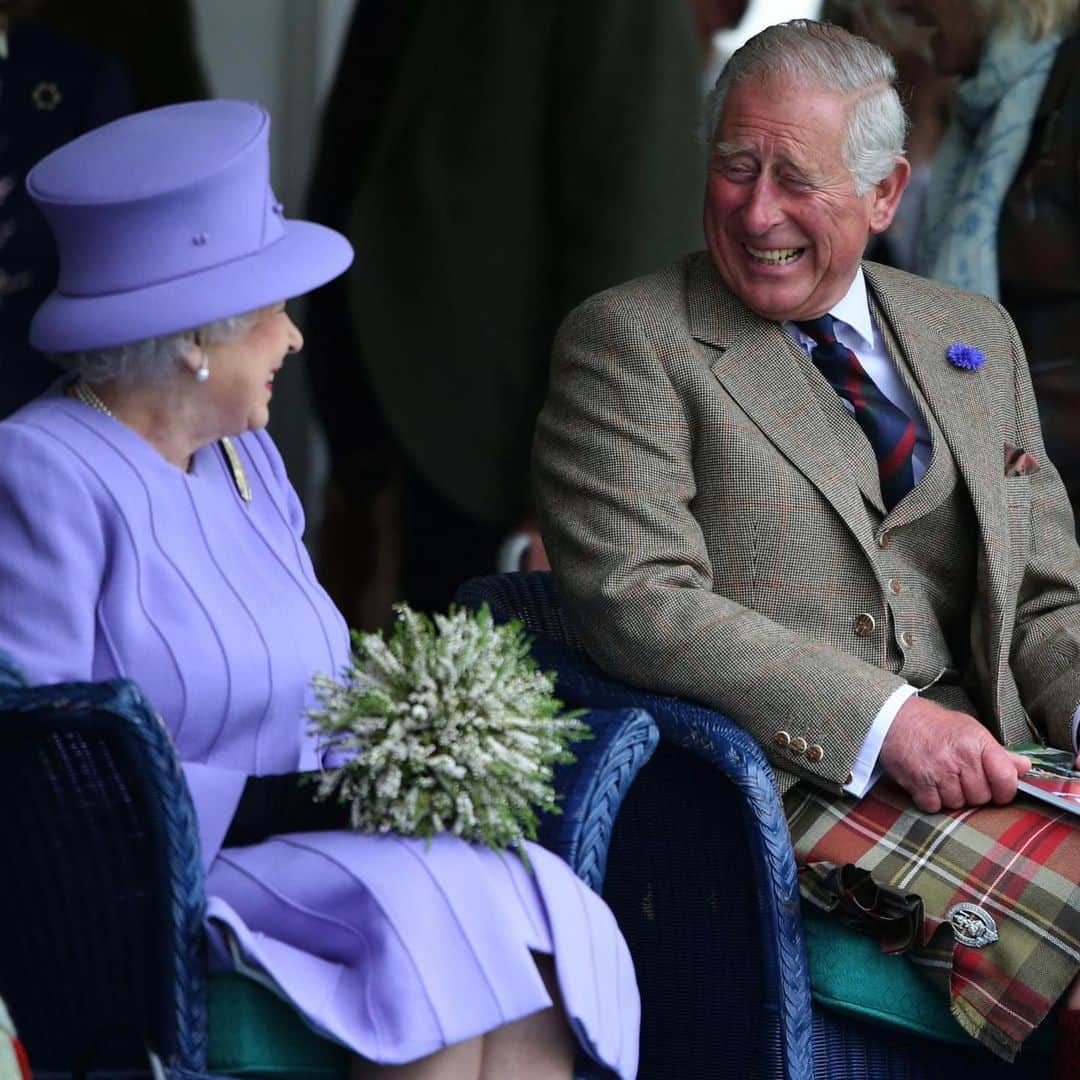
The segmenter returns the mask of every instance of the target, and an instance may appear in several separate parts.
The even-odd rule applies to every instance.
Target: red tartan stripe
[[[971,868],[963,888],[956,891],[956,901],[993,894],[1018,903],[1028,886],[1041,868],[1073,830],[1063,819],[1053,819],[1025,816],[1017,819],[1011,827],[1005,831],[981,860]]]
[[[1048,865],[1052,856],[1075,830],[1076,820],[1063,810],[1056,817],[1049,819],[1052,827],[1045,830],[1037,831],[1031,849],[1024,853],[1041,866]],[[1010,832],[1002,835],[1001,842],[1005,844],[1013,843]],[[1014,831],[1021,833],[1018,822]]]
[[[995,963],[984,951],[958,947],[953,955],[952,992],[960,994],[991,1023],[1019,1042],[1024,1040],[1045,1017],[1053,1002],[1033,989],[1030,985]]]
[[[866,853],[878,846],[884,836],[890,832],[905,811],[900,805],[892,805],[880,799],[869,797],[861,801],[839,820],[830,826],[804,860],[808,862],[822,859],[832,843],[843,843],[844,861],[855,862]],[[828,861],[837,861],[833,854]]]

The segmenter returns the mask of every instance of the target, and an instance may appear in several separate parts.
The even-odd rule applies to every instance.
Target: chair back
[[[582,652],[584,648],[581,637],[563,608],[553,576],[548,571],[529,571],[500,574],[471,579],[458,588],[455,598],[456,602],[466,607],[475,609],[484,604],[488,605],[496,622],[503,623],[516,619],[522,623],[528,632]]]
[[[557,673],[556,694],[569,705],[606,709],[641,707],[655,717],[663,739],[626,794],[612,832],[601,893],[615,914],[633,956],[643,1001],[640,1080],[666,1080],[670,1077],[798,1075],[787,1066],[793,1058],[811,1062],[808,1038],[791,1030],[810,1027],[808,988],[795,1001],[787,1000],[776,941],[790,939],[797,952],[803,946],[798,928],[786,937],[797,887],[785,822],[762,755],[751,738],[724,718],[723,738],[710,739],[719,714],[671,696],[647,692],[607,676],[583,652],[580,637],[561,604],[552,574],[536,570],[472,579],[458,588],[456,602],[475,608],[487,602],[496,621],[518,620],[535,635],[531,651],[541,667]],[[777,886],[760,860],[761,844],[786,853]],[[762,929],[786,917],[771,936]],[[723,754],[724,769],[717,768],[716,753]]]
[[[148,1075],[148,1047],[177,1073],[201,1071],[205,1064],[206,1022],[203,977],[203,886],[194,810],[164,724],[132,683],[125,681],[31,687],[11,681],[0,687],[0,845],[6,867],[0,894],[0,995],[6,1000],[37,1075]]]

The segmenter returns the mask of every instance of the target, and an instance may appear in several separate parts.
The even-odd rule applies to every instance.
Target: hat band
[[[135,201],[122,207],[42,205],[64,252],[57,288],[63,295],[88,298],[122,294],[184,278],[255,255],[284,236],[283,210],[264,178],[261,185],[262,200],[254,200],[242,174],[238,171],[216,179],[211,197],[206,196],[206,182],[163,197]]]

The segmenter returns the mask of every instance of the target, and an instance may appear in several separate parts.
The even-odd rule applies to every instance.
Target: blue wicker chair
[[[936,1042],[832,1012],[812,1001],[794,858],[780,802],[763,753],[753,739],[723,714],[675,697],[648,693],[605,676],[583,653],[580,637],[562,608],[550,573],[533,572],[495,575],[466,582],[457,592],[458,603],[472,608],[488,603],[497,622],[517,618],[534,634],[533,653],[542,666],[558,673],[557,693],[567,704],[595,708],[640,707],[656,719],[662,744],[639,775],[616,820],[602,893],[618,918],[633,953],[643,1000],[641,1080],[780,1077],[790,1080],[989,1080],[1048,1077],[1049,1060],[1024,1054],[1011,1068],[978,1046]]]
[[[0,996],[7,1001],[38,1078],[167,1076],[182,1080],[207,1077],[208,1020],[202,922],[205,903],[194,813],[184,779],[163,724],[133,684],[128,681],[31,687],[0,653],[0,847],[5,868],[0,884]],[[564,797],[564,814],[544,821],[543,842],[562,854],[594,889],[602,882],[615,815],[638,770],[657,745],[656,725],[640,709],[590,714],[596,739],[579,745],[577,765],[562,767],[557,782]]]

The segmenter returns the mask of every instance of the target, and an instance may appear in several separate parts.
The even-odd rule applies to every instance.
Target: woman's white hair
[[[736,51],[725,66],[706,102],[707,137],[712,141],[727,95],[734,83],[757,78],[780,78],[811,89],[824,89],[853,99],[849,109],[842,151],[857,196],[863,194],[890,174],[898,157],[903,154],[908,121],[895,86],[896,70],[891,56],[883,48],[831,24],[801,19],[766,27]]]
[[[1076,26],[1080,9],[1080,0],[972,0],[976,15],[983,27],[989,32],[998,27],[1018,22],[1030,40],[1037,40],[1052,32],[1066,32]]]
[[[88,384],[115,381],[130,383],[146,383],[163,381],[174,374],[192,344],[208,345],[239,337],[255,324],[258,313],[249,313],[217,320],[197,328],[120,345],[54,355],[53,359],[64,369],[78,373]]]

